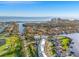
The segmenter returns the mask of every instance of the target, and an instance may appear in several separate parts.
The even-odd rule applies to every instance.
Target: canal
[[[20,34],[24,33],[24,29],[23,24],[25,23],[21,22],[23,23],[18,23],[19,25],[19,32]]]

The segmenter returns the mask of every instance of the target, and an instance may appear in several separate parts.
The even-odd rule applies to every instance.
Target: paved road
[[[38,53],[40,57],[47,57],[44,50],[45,44],[45,42],[47,38],[48,37],[43,35],[41,38],[41,41],[38,47]]]
[[[42,39],[41,46],[40,45],[42,53],[44,57],[47,57],[44,51],[45,44],[45,40],[47,39]]]

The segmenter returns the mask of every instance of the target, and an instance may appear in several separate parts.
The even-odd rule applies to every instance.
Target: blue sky
[[[15,2],[17,1],[14,2],[10,1],[6,1],[4,2],[0,2],[0,16],[20,16],[33,17],[37,17],[42,16],[46,17],[46,16],[61,17],[70,17],[79,18],[79,2],[78,1],[74,2],[76,1],[72,2],[68,2],[70,1],[67,2],[63,1],[65,2],[60,1],[60,2],[51,1],[53,2],[49,1],[51,2],[45,1],[41,1],[43,2],[39,1],[41,2],[31,1],[21,2],[23,1],[19,2],[21,1],[17,2],[19,1]]]

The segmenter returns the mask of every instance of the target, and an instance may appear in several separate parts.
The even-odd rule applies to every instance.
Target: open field
[[[5,41],[4,44],[0,45],[0,56],[4,56],[11,57],[16,56],[14,57],[19,56],[20,56],[20,52],[21,46],[19,37],[15,35],[11,35],[10,37],[6,37],[2,34],[1,36],[0,34],[0,40],[4,40]],[[2,41],[2,43],[3,43],[3,42]]]

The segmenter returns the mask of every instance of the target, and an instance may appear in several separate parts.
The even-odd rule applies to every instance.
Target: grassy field
[[[66,37],[63,37],[63,36],[59,39],[61,40],[61,44],[64,50],[67,50],[69,48],[69,44],[71,40],[72,39],[70,39]]]
[[[16,35],[12,35],[8,37],[4,36],[5,35],[0,35],[0,39],[4,39],[5,41],[5,43],[4,44],[0,46],[0,57],[9,57],[20,56],[20,51],[21,47],[20,42],[20,38]]]

